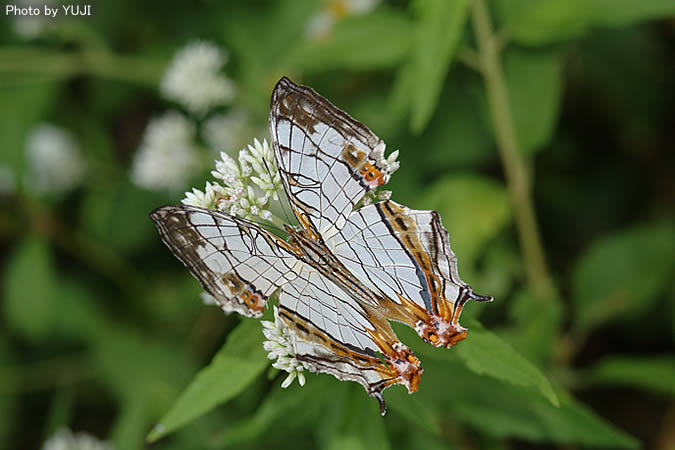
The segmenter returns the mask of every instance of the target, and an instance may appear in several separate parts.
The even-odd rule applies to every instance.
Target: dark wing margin
[[[214,297],[218,305],[226,312],[234,311],[249,317],[260,317],[268,299],[276,290],[296,276],[292,268],[297,259],[283,247],[285,242],[268,232],[249,222],[213,211],[189,206],[162,206],[149,215],[158,228],[163,242],[201,284],[205,291]]]

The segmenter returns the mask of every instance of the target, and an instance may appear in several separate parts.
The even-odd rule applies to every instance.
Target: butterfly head
[[[359,172],[363,179],[363,181],[371,190],[385,184],[389,181],[390,174],[386,170],[380,169],[373,164],[367,161],[359,168]]]

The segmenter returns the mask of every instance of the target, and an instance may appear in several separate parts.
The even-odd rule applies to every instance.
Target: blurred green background
[[[377,449],[675,448],[675,209],[675,3],[671,0],[391,0],[197,1],[91,2],[91,16],[27,17],[0,15],[0,249],[2,296],[0,315],[0,449],[33,449],[67,429],[93,435],[118,449],[277,448]],[[328,375],[308,375],[306,387],[279,388],[284,375],[269,367],[259,322],[224,315],[218,308],[201,304],[199,285],[162,244],[147,214],[158,205],[178,203],[193,186],[202,190],[220,150],[233,155],[246,144],[265,137],[270,91],[282,74],[311,87],[363,122],[400,153],[401,166],[389,184],[394,200],[416,209],[437,208],[450,235],[462,278],[495,302],[467,305],[462,323],[470,329],[467,339],[451,350],[432,350],[403,326],[395,330],[416,352],[425,370],[419,392],[409,397],[399,385],[385,392],[390,411],[381,419],[377,404],[355,383],[340,383]],[[209,42],[227,61],[217,74],[233,91],[201,112],[187,108],[160,87],[174,56],[197,39]],[[180,140],[194,160],[183,166],[170,157],[151,160],[155,183],[139,183],[139,153],[152,146],[157,156]],[[177,110],[185,132],[149,137],[149,123]],[[204,69],[194,64],[183,88],[194,96]]]

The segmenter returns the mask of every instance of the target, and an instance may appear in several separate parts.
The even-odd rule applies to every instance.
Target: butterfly
[[[465,338],[467,331],[459,323],[460,313],[468,300],[489,301],[493,298],[478,295],[458,276],[456,256],[450,248],[449,235],[436,211],[413,210],[388,199],[357,208],[363,196],[389,181],[392,169],[384,158],[385,143],[369,129],[310,88],[296,84],[284,77],[277,83],[271,99],[270,128],[275,158],[291,208],[299,226],[287,225],[285,239],[252,222],[220,212],[189,206],[164,206],[150,213],[163,241],[225,311],[235,311],[250,317],[260,317],[270,297],[277,294],[280,318],[291,333],[296,358],[312,371],[331,374],[339,379],[358,382],[379,401],[382,415],[387,409],[381,392],[389,386],[402,383],[410,393],[417,391],[422,371],[419,359],[397,337],[388,321],[397,321],[412,327],[423,340],[435,346],[450,347]]]

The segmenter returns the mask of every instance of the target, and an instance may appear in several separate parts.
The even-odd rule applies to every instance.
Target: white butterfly
[[[160,231],[162,239],[224,309],[253,317],[261,316],[269,296],[278,293],[280,316],[293,337],[296,357],[312,370],[361,383],[369,394],[379,399],[383,415],[386,407],[380,392],[393,384],[403,383],[411,393],[417,390],[422,370],[418,358],[398,339],[388,323],[390,319],[410,325],[426,341],[434,345],[450,347],[467,336],[457,320],[467,300],[490,301],[490,297],[477,296],[458,276],[455,256],[449,245],[449,236],[435,211],[415,211],[389,200],[354,209],[365,194],[388,181],[391,169],[383,156],[385,144],[366,127],[310,89],[282,77],[273,91],[270,122],[275,157],[287,195],[300,227],[285,227],[289,237],[285,240],[251,222],[214,211],[188,206],[163,206],[150,214]]]

